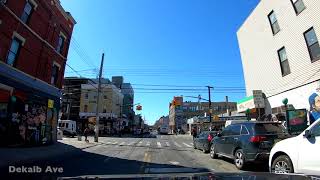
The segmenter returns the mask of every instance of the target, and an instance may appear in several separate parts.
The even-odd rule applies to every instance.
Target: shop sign
[[[256,108],[255,107],[253,96],[248,96],[250,97],[247,97],[241,100],[237,103],[237,108],[238,112],[243,112],[247,110],[248,109]]]
[[[305,130],[308,127],[307,122],[308,124],[307,115],[307,110],[305,109],[299,109],[295,110],[288,110],[287,113],[287,124],[288,132],[291,134],[299,134]]]
[[[263,95],[261,90],[253,90],[253,95],[245,98],[237,102],[237,108],[238,112],[244,112],[248,109],[260,108],[264,108],[265,106]]]
[[[54,101],[50,99],[48,99],[48,108],[53,108],[54,106]]]

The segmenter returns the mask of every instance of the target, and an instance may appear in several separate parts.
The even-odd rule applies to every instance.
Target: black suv
[[[228,126],[212,140],[210,150],[210,154],[211,158],[215,158],[219,155],[227,157],[233,159],[235,164],[238,169],[243,169],[245,165],[249,162],[261,160],[268,160],[269,154],[274,144],[280,140],[287,138],[289,136],[285,131],[283,127],[280,123],[272,122],[261,122],[249,121],[233,124]]]

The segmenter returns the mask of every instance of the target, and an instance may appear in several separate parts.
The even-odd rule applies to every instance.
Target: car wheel
[[[245,159],[244,154],[242,149],[239,149],[235,152],[234,156],[234,160],[235,166],[238,168],[236,169],[242,170],[244,169]]]
[[[278,157],[272,162],[271,171],[274,173],[281,174],[294,173],[293,165],[290,159],[287,155],[282,155]]]
[[[210,148],[210,157],[213,159],[217,158],[217,155],[216,154],[214,145],[212,144]]]

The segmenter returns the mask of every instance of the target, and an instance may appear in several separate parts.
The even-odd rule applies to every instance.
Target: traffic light
[[[142,109],[142,107],[143,106],[140,105],[136,106],[136,110],[139,111],[143,110]]]

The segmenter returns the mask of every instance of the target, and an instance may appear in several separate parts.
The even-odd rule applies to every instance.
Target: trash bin
[[[62,140],[63,138],[63,131],[59,129],[57,131],[57,138],[58,140]]]
[[[82,136],[78,134],[78,141],[82,141]]]

